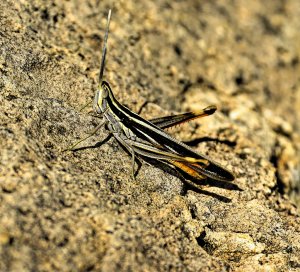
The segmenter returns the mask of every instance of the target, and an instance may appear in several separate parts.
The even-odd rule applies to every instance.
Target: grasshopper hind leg
[[[132,164],[131,162],[132,170],[132,176],[133,180],[136,180],[135,171],[135,164],[136,158],[141,165],[142,163],[142,162],[138,156],[137,157],[136,153],[132,147],[126,143],[118,133],[117,133],[113,135],[115,136],[115,137],[118,142],[131,154],[132,158]]]
[[[132,174],[133,180],[137,181],[136,180],[135,171],[135,164],[136,158],[141,165],[142,163],[142,162],[138,156],[137,157],[133,148],[129,148],[128,150],[129,150],[132,156]],[[139,170],[139,167],[138,168]]]
[[[132,177],[135,181],[136,180],[135,173],[135,151],[134,153],[133,148],[131,152],[132,154]]]

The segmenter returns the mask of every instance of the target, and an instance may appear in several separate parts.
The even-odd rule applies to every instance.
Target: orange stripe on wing
[[[181,170],[185,173],[189,175],[194,178],[201,180],[207,178],[203,175],[202,175],[194,169],[190,167],[189,166],[188,164],[181,162],[176,161],[172,161],[170,160],[169,162]],[[194,164],[192,165],[196,166],[198,165]]]

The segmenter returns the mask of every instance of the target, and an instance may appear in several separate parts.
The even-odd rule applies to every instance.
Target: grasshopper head
[[[102,81],[102,82],[99,86],[95,94],[94,101],[94,106],[93,104],[94,110],[98,113],[104,113],[107,107],[107,101],[106,99],[108,96],[110,88],[108,83],[104,81]]]

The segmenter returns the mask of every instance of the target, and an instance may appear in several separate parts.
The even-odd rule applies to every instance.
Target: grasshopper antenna
[[[100,85],[103,79],[103,75],[105,66],[105,62],[107,47],[107,43],[108,37],[109,27],[111,16],[111,9],[109,9],[107,20],[106,30],[105,34],[103,47],[102,52],[102,56],[100,70],[99,77],[99,81]]]

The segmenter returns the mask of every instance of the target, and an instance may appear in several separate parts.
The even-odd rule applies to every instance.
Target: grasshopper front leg
[[[72,144],[62,151],[71,151],[79,144],[92,136],[97,133],[98,130],[108,122],[106,119],[104,120],[103,121],[103,122],[98,125],[97,126],[93,131],[88,134],[89,135],[82,139],[81,139],[75,143],[73,144]]]

